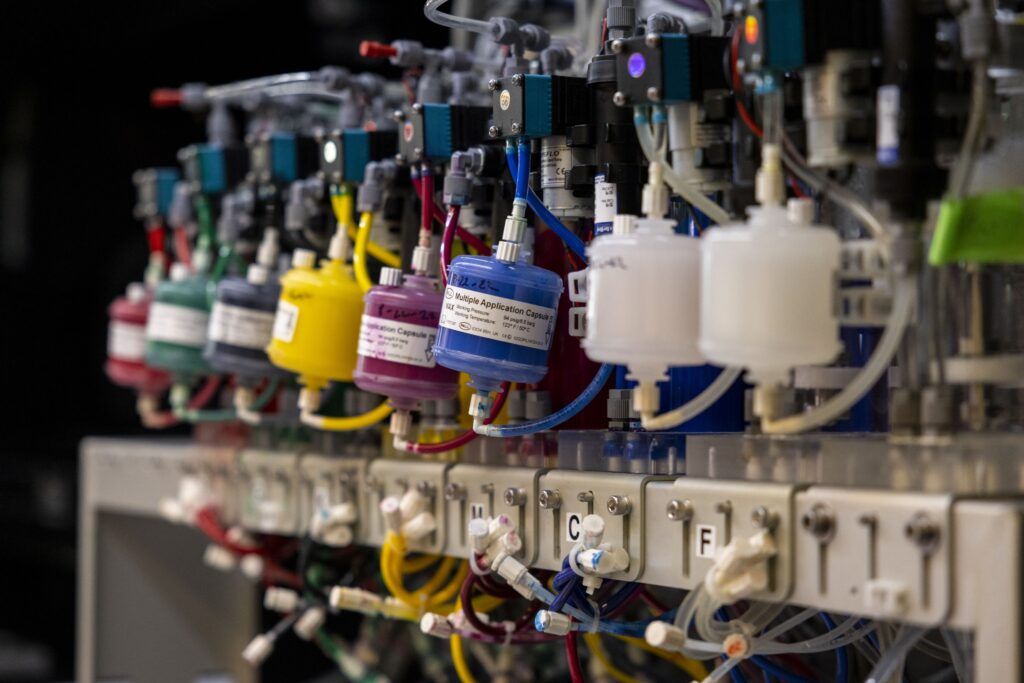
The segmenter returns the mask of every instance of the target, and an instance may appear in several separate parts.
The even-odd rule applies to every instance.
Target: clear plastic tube
[[[955,199],[963,198],[968,190],[975,161],[983,138],[989,90],[989,83],[987,70],[988,62],[984,58],[975,62],[972,75],[972,91],[969,117],[959,156],[950,178],[949,195]]]
[[[833,397],[814,409],[778,420],[762,420],[762,430],[768,434],[793,434],[807,431],[827,424],[837,419],[850,409],[862,396],[868,392],[888,369],[910,322],[916,301],[917,286],[913,277],[905,276],[896,281],[892,309],[882,337],[867,363],[848,385]]]
[[[743,372],[741,368],[725,368],[705,390],[683,405],[660,415],[642,415],[641,420],[643,428],[650,431],[670,430],[698,416],[717,402],[733,385]]]
[[[882,657],[872,670],[865,683],[887,683],[898,671],[902,665],[907,655],[925,635],[925,629],[907,626],[902,626],[892,646],[885,651]]]
[[[570,403],[561,409],[550,415],[540,419],[522,424],[501,426],[493,425],[482,425],[473,427],[478,435],[506,438],[510,437],[530,435],[538,432],[550,430],[576,415],[592,402],[604,387],[611,375],[614,366],[603,364],[588,386]]]
[[[437,24],[458,30],[465,30],[483,35],[488,37],[492,37],[491,26],[489,22],[448,14],[440,11],[440,7],[445,4],[448,0],[426,0],[424,7],[424,14],[427,19]]]
[[[320,76],[319,72],[313,71],[301,71],[250,79],[217,86],[207,87],[204,94],[208,100],[226,99],[242,95],[250,94],[254,91],[280,86],[301,83],[307,83],[317,80]]]
[[[647,123],[648,118],[641,108],[635,108],[634,122],[639,142],[649,162],[662,165],[665,182],[686,201],[718,224],[727,224],[733,219],[726,210],[708,198],[674,171],[664,158],[659,152],[651,131]]]

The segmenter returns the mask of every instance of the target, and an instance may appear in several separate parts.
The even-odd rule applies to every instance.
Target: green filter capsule
[[[204,276],[192,276],[185,264],[175,263],[171,270],[170,279],[159,284],[155,290],[146,329],[146,348],[145,357],[147,365],[173,373],[178,378],[193,378],[211,373],[211,368],[202,355],[207,342],[210,315],[211,285],[210,280]]]

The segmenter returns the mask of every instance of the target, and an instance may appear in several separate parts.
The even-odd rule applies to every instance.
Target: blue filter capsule
[[[548,355],[555,329],[558,303],[563,290],[562,280],[557,274],[542,268],[522,263],[507,263],[491,257],[475,256],[458,256],[451,264],[434,352],[435,357],[441,365],[471,375],[474,387],[481,391],[496,391],[504,381],[534,384],[546,375]]]

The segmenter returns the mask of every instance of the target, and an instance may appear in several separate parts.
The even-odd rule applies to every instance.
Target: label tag
[[[146,340],[176,344],[189,347],[202,348],[206,342],[210,316],[207,312],[184,306],[162,302],[154,302],[151,306],[146,331]]]
[[[696,556],[699,558],[714,559],[717,549],[717,528],[712,525],[696,525]]]
[[[580,541],[582,534],[582,521],[583,515],[579,513],[567,513],[566,518],[566,540],[572,543],[576,543]]]
[[[445,301],[438,326],[477,336],[542,350],[549,349],[557,314],[557,309],[539,306],[449,285],[444,292]]]
[[[275,319],[275,315],[268,312],[216,302],[212,310],[209,333],[210,339],[216,342],[238,347],[256,350],[263,350],[270,342]]]
[[[595,230],[597,234],[603,234],[611,231],[611,227],[617,212],[617,195],[616,186],[612,183],[607,183],[603,175],[595,176],[594,218],[595,222]],[[600,231],[596,230],[599,226],[604,229]]]
[[[565,188],[566,179],[571,169],[572,163],[570,147],[563,145],[543,145],[540,160],[541,188]]]
[[[283,300],[279,300],[273,326],[273,338],[288,343],[292,342],[297,325],[299,314],[299,308],[293,304]]]
[[[877,160],[880,164],[889,165],[896,163],[899,157],[899,119],[901,106],[899,86],[891,85],[878,88],[877,103],[877,136],[876,140],[877,152]]]
[[[428,368],[432,368],[436,366],[432,348],[437,335],[437,328],[407,323],[370,316],[363,314],[361,321],[358,348],[358,355],[365,357]]]
[[[108,328],[108,337],[107,352],[109,357],[118,360],[133,362],[143,362],[145,353],[146,327],[141,325],[112,320]]]

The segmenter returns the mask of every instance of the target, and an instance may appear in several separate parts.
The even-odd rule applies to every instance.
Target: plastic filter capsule
[[[108,309],[109,319],[105,371],[109,379],[115,384],[133,389],[141,393],[157,394],[167,389],[172,382],[169,373],[148,366],[145,361],[146,343],[146,329],[151,300],[150,292],[143,283],[130,283],[125,295],[114,300]]]
[[[530,384],[539,382],[547,372],[548,353],[555,330],[558,302],[563,290],[562,279],[552,271],[522,263],[507,263],[496,258],[477,256],[459,256],[451,263],[434,351],[440,365],[471,375],[475,387],[481,391],[496,391],[504,380]]]
[[[145,361],[151,367],[165,370],[181,378],[195,378],[209,373],[212,369],[203,357],[203,350],[207,342],[210,316],[210,291],[213,284],[204,276],[191,276],[184,264],[176,263],[171,268],[170,279],[161,283],[155,288],[147,322]]]
[[[698,347],[700,316],[700,240],[675,233],[675,221],[660,219],[637,219],[632,221],[616,221],[614,233],[597,237],[588,248],[589,263],[587,315],[587,331],[583,343],[587,356],[595,361],[628,366],[634,379],[650,382],[661,380],[670,366],[701,365],[705,360]]]
[[[749,222],[710,229],[703,238],[701,300],[700,349],[712,364],[746,368],[751,380],[760,383],[785,383],[792,367],[832,362],[840,350],[839,327],[835,312],[835,277],[840,265],[840,240],[833,229],[810,224],[809,205],[805,200],[790,200],[789,210],[773,205],[751,208]]]
[[[413,410],[421,400],[439,400],[453,398],[458,392],[458,373],[437,363],[433,351],[443,300],[435,279],[417,275],[403,276],[400,270],[386,267],[381,274],[381,282],[367,293],[359,331],[358,358],[353,380],[360,389],[388,396],[398,410]]]

